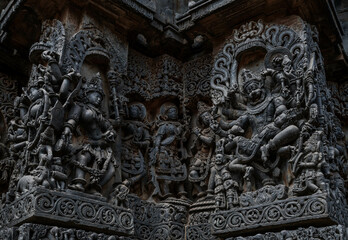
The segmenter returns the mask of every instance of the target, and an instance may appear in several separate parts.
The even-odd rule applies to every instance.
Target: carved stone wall
[[[140,51],[122,33],[123,29],[113,30],[88,11],[81,13],[67,5],[67,14],[42,21],[40,37],[28,49],[31,70],[27,80],[19,83],[0,73],[2,96],[0,107],[3,117],[1,121],[1,182],[4,187],[0,208],[0,239],[237,239],[347,239],[348,211],[346,186],[348,173],[346,132],[347,107],[347,83],[338,81],[328,81],[317,28],[297,16],[243,22],[222,37],[208,43],[207,36],[198,35],[191,44],[192,56],[183,60],[170,54],[151,55]],[[201,9],[212,11],[220,6],[217,1],[210,5],[204,1],[179,1],[171,7],[163,1],[123,1],[122,6],[133,7],[155,21],[151,14],[157,10],[156,18],[168,18],[163,22],[177,21],[182,23],[165,32],[167,36],[187,28]],[[137,34],[138,43],[147,48],[147,37]],[[95,1],[96,6],[104,7],[111,3]],[[186,23],[186,15],[192,19]]]

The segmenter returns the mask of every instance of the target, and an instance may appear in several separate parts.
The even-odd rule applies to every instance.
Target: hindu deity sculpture
[[[197,192],[197,197],[199,198],[205,195],[205,190],[207,184],[206,181],[208,178],[213,152],[215,140],[215,135],[213,131],[210,127],[210,124],[212,120],[212,116],[210,112],[210,107],[203,102],[198,102],[197,104],[199,121],[201,125],[201,128],[197,127],[193,129],[193,132],[196,136],[193,141],[191,148],[192,150],[196,151],[196,152],[191,161],[189,172],[189,179],[191,183],[193,183],[194,188]]]
[[[185,135],[184,127],[178,120],[178,110],[175,104],[168,102],[162,105],[160,109],[160,113],[157,124],[158,129],[154,135],[154,146],[151,151],[150,156],[151,173],[152,181],[155,187],[153,195],[158,195],[162,198],[168,198],[174,191],[170,189],[175,188],[181,198],[186,198],[186,192],[183,184],[187,177],[187,170],[184,162],[187,154],[183,144],[184,142],[184,133]]]
[[[149,132],[149,128],[144,122],[146,115],[146,110],[145,106],[141,103],[132,103],[129,107],[128,115],[128,119],[124,122],[122,142],[122,179],[124,179],[123,183],[129,187],[133,185],[138,182],[141,178],[145,176],[146,172],[145,157],[147,153],[151,138]],[[141,188],[145,187],[143,183]]]
[[[299,137],[299,128],[294,123],[301,118],[301,110],[287,108],[287,104],[283,96],[278,93],[269,93],[264,86],[264,82],[248,70],[243,69],[241,74],[243,81],[243,93],[247,100],[247,111],[241,116],[235,120],[228,122],[220,121],[221,128],[230,132],[234,126],[238,126],[244,130],[237,134],[231,134],[227,139],[225,146],[225,151],[235,155],[236,158],[231,166],[241,164],[251,166],[255,169],[255,173],[262,181],[262,185],[274,184],[273,174],[280,171],[275,171],[279,158],[270,160],[270,153],[275,153],[283,151],[282,147],[287,146]],[[251,127],[251,137],[246,137],[244,133]]]
[[[109,120],[105,118],[100,108],[103,99],[105,95],[102,86],[102,78],[98,72],[95,76],[87,80],[82,87],[82,92],[81,101],[78,101],[71,107],[62,137],[66,142],[71,142],[73,132],[79,125],[83,131],[84,136],[82,140],[82,146],[76,146],[75,152],[77,152],[76,161],[73,161],[75,168],[75,175],[69,188],[80,191],[84,191],[87,183],[86,175],[88,172],[90,176],[88,185],[91,192],[100,195],[102,185],[106,183],[113,175],[115,171],[116,163],[113,153],[112,144],[115,140],[116,133],[113,128]]]

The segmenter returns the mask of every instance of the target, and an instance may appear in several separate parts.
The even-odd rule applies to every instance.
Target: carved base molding
[[[256,200],[251,201],[251,205],[226,211],[217,211],[213,200],[209,198],[190,205],[187,201],[171,199],[158,203],[153,203],[142,200],[134,195],[128,196],[128,206],[133,212],[120,207],[115,207],[106,202],[104,198],[89,196],[89,199],[82,193],[71,191],[63,193],[38,187],[24,194],[0,212],[0,240],[25,239],[91,239],[114,240],[147,239],[186,239],[191,240],[204,239],[208,240],[219,239],[237,240],[272,239],[305,239],[312,237],[319,239],[347,239],[346,230],[343,226],[347,226],[347,211],[343,208],[334,208],[337,204],[331,200],[330,192],[300,197],[295,197],[277,200],[273,202],[267,201],[263,204],[253,204]],[[311,227],[294,230],[280,230],[280,229],[292,229],[297,226],[307,226]],[[280,232],[266,232],[278,228]],[[45,225],[36,223],[45,221]],[[337,221],[341,225],[335,225]],[[49,238],[54,236],[59,238]]]
[[[144,201],[140,199],[134,195],[129,195],[129,208],[134,210],[134,222],[135,228],[134,239],[142,239],[146,240],[159,239],[169,239],[178,240],[185,239],[185,227],[187,220],[187,214],[189,205],[187,201],[176,199],[167,199],[166,201],[155,204],[150,202]]]
[[[337,224],[336,222],[346,225],[346,220],[347,213],[346,209],[336,209],[332,207],[336,204],[327,194],[323,193],[309,196],[298,197],[294,197],[258,205],[232,209],[233,210],[220,211],[216,212],[211,215],[212,233],[214,235],[222,237],[232,236],[236,234],[240,234],[240,230],[247,234],[267,231],[269,229],[277,229],[277,227],[281,227],[283,229],[288,227],[291,228],[296,226],[313,225],[326,225]],[[344,222],[338,222],[341,218]],[[330,212],[334,210],[336,212]]]
[[[262,234],[257,234],[253,236],[241,237],[242,236],[225,239],[228,240],[278,240],[289,239],[293,240],[308,239],[324,240],[328,239],[337,240],[344,240],[348,238],[347,229],[341,225],[332,225],[334,226],[320,227],[319,228],[313,227],[303,228],[299,228],[295,230],[284,230],[280,232],[269,232]]]
[[[191,240],[213,240],[218,239],[212,235],[211,231],[211,227],[210,218],[215,209],[215,202],[213,197],[207,197],[191,205],[189,213],[190,213],[189,217],[188,226],[186,226],[186,239]]]
[[[23,240],[40,239],[72,239],[87,240],[91,239],[106,240],[129,240],[132,238],[122,236],[103,234],[105,233],[98,233],[91,231],[79,230],[81,229],[67,228],[46,225],[29,223],[25,223],[19,227],[14,227],[4,228],[0,230],[0,240],[15,240],[19,239]]]
[[[54,225],[65,227],[73,227],[111,234],[124,235],[132,235],[134,231],[133,215],[132,210],[114,206],[106,202],[104,198],[95,197],[74,191],[64,192],[53,191],[43,188],[37,187],[25,193],[12,203],[3,208],[0,214],[0,223],[2,228],[7,227],[18,226],[24,223],[31,222],[43,222]]]

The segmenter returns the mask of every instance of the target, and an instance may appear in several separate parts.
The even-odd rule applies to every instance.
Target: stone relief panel
[[[40,40],[30,49],[30,58],[33,64],[29,82],[15,102],[13,113],[8,114],[8,155],[13,162],[14,170],[6,181],[9,185],[0,214],[3,229],[8,228],[7,234],[19,234],[15,226],[39,219],[57,227],[27,224],[28,228],[43,228],[42,235],[49,239],[50,234],[67,239],[77,237],[75,229],[81,228],[88,239],[109,239],[223,239],[237,236],[242,231],[253,234],[259,226],[289,227],[297,224],[329,221],[347,225],[347,198],[346,194],[347,162],[344,134],[337,115],[342,117],[342,103],[333,99],[342,89],[331,83],[328,91],[316,29],[304,23],[296,30],[284,25],[266,24],[261,21],[247,23],[234,31],[215,57],[209,54],[183,62],[166,55],[154,58],[146,57],[132,50],[128,52],[127,63],[123,52],[101,31],[92,24],[86,24],[68,40],[63,25],[58,19],[44,22]],[[89,228],[98,235],[89,236]]]
[[[9,138],[11,154],[16,160],[16,165],[9,182],[10,188],[5,200],[8,204],[2,209],[3,226],[11,226],[19,222],[34,218],[50,219],[54,216],[57,224],[66,224],[66,219],[75,218],[73,225],[79,227],[90,226],[94,228],[124,235],[132,235],[134,230],[133,216],[125,206],[125,199],[129,189],[122,182],[120,159],[115,152],[120,140],[117,130],[120,126],[117,97],[116,83],[122,74],[115,74],[119,61],[117,52],[103,35],[94,28],[84,29],[75,34],[70,40],[65,39],[63,24],[57,20],[44,22],[42,30],[43,34],[38,43],[34,44],[30,54],[33,65],[28,85],[18,99],[16,114],[9,126]],[[105,225],[110,225],[107,231]],[[111,89],[107,88],[110,83]]]
[[[18,107],[16,103],[17,99],[18,84],[16,80],[4,73],[0,73],[0,89],[1,93],[0,102],[0,180],[1,192],[6,192],[8,188],[8,183],[16,160],[12,156],[11,151],[9,151],[9,145],[8,132],[12,130],[8,127],[13,118]]]
[[[335,190],[331,186],[342,183],[347,178],[346,165],[346,154],[343,131],[332,104],[331,93],[327,90],[323,61],[317,43],[318,38],[316,30],[304,23],[301,31],[297,32],[286,26],[276,25],[267,25],[259,21],[246,24],[233,32],[232,38],[225,43],[215,60],[211,82],[213,107],[216,117],[213,127],[217,136],[214,172],[211,176],[215,191],[215,201],[219,211],[213,214],[213,234],[225,235],[240,229],[252,228],[259,224],[265,226],[275,221],[279,223],[290,222],[309,211],[311,216],[325,212],[335,206],[331,200],[331,194],[338,194],[343,197],[341,203],[346,207],[346,195],[343,185]],[[347,212],[343,209],[336,211],[342,221]],[[326,200],[321,203],[310,202],[319,200],[321,196]],[[287,208],[296,204],[296,208],[291,207],[291,214]]]

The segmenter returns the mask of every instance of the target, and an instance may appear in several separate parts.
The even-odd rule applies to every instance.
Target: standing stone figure
[[[123,183],[129,187],[133,185],[139,181],[146,174],[145,163],[145,158],[150,142],[150,136],[148,128],[143,121],[146,116],[146,110],[145,106],[141,103],[132,103],[129,108],[129,120],[126,120],[124,130],[123,128],[124,135],[122,139],[122,179],[124,179]]]
[[[154,147],[151,151],[150,156],[152,181],[155,186],[155,189],[153,195],[158,195],[163,198],[167,198],[173,194],[173,190],[169,189],[172,187],[176,189],[180,197],[185,198],[186,194],[183,183],[186,179],[187,175],[186,165],[182,162],[186,159],[186,152],[183,143],[184,130],[182,125],[178,120],[178,108],[172,103],[164,103],[161,107],[158,128],[154,136]]]
[[[193,184],[199,198],[204,196],[206,184],[206,180],[208,177],[213,151],[213,147],[215,135],[210,126],[212,120],[212,116],[209,111],[210,107],[203,102],[198,102],[198,109],[199,119],[202,126],[201,128],[196,127],[193,132],[197,137],[194,141],[192,148],[196,148],[196,153],[192,159],[189,170],[189,179]]]
[[[303,153],[301,153],[295,161],[293,167],[294,174],[296,177],[294,181],[293,191],[294,195],[302,195],[316,193],[320,193],[320,183],[316,180],[320,179],[321,172],[320,172],[323,161],[322,144],[323,146],[322,139],[323,131],[315,131],[304,144]]]
[[[72,131],[76,129],[79,124],[85,136],[82,141],[82,146],[79,150],[77,156],[77,161],[73,161],[76,166],[74,179],[69,187],[72,189],[80,191],[85,191],[85,186],[87,182],[86,177],[86,173],[90,173],[90,180],[89,185],[91,188],[91,192],[99,195],[101,191],[100,183],[105,176],[110,176],[109,172],[114,171],[114,167],[115,161],[111,145],[115,140],[116,133],[113,128],[109,120],[104,117],[100,109],[104,95],[101,76],[98,72],[97,74],[86,82],[82,88],[82,96],[84,101],[76,102],[76,104],[72,106],[68,116],[68,120],[65,124],[65,128],[63,133],[62,138],[70,142],[72,135]]]

